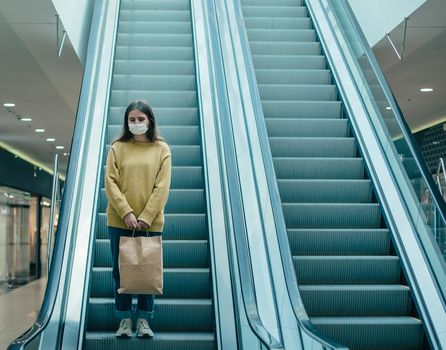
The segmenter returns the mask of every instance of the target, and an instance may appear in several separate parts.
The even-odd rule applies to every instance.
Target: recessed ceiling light
[[[387,105],[386,110],[391,110],[392,109],[389,105],[388,107]]]
[[[28,117],[22,117],[21,120],[25,122],[33,121],[32,120],[32,118]]]
[[[432,88],[421,88],[420,91],[423,92],[431,92],[435,90]]]
[[[3,106],[6,107],[15,107],[15,103],[4,103]]]
[[[46,141],[49,142],[55,142],[55,138],[47,138]]]
[[[56,146],[56,149],[64,149],[64,146]]]
[[[67,153],[63,153],[64,156],[67,156]]]
[[[35,129],[35,132],[40,133],[46,132],[45,131],[45,129],[37,128],[39,129]]]

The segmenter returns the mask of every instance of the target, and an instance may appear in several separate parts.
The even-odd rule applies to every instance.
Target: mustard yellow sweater
[[[149,232],[161,232],[164,224],[164,207],[168,197],[171,174],[171,153],[167,144],[160,141],[150,143],[138,142],[133,140],[126,142],[117,141],[113,144],[109,152],[106,164],[105,185],[108,202],[107,213],[107,226],[129,229],[123,219],[128,213],[133,212],[137,219],[143,221],[149,225]]]

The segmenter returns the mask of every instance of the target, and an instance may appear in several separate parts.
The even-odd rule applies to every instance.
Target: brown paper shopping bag
[[[154,294],[158,295],[163,294],[163,268],[162,245],[162,239],[160,235],[152,236],[149,235],[141,237],[120,237],[119,250],[120,287],[117,293],[128,294]]]

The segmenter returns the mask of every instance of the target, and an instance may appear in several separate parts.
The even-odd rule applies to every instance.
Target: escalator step
[[[282,206],[287,228],[380,228],[381,213],[379,204],[373,203],[368,204],[362,203],[283,203]]]
[[[217,349],[215,343],[215,336],[211,333],[207,333],[191,332],[187,333],[183,332],[156,332],[154,338],[150,340],[141,340],[134,337],[124,340],[115,338],[115,332],[86,332],[86,343],[85,350],[143,350],[149,348],[148,342],[150,342],[150,350],[175,350],[179,349],[186,350],[213,350]]]
[[[120,10],[120,21],[132,21],[139,22],[143,21],[150,22],[167,22],[165,21],[185,22],[190,23],[191,19],[190,11],[176,10]]]
[[[310,85],[268,84],[259,84],[258,87],[262,101],[333,101],[337,101],[337,91],[335,85]]]
[[[362,179],[364,176],[364,164],[362,158],[292,158],[282,157],[273,159],[277,178],[282,179]]]
[[[170,108],[168,107],[164,108],[160,107],[152,108],[159,126],[168,125],[198,125],[199,118],[198,115],[198,107],[174,107]],[[109,125],[118,125],[122,127],[123,120],[125,111],[125,107],[110,107],[109,112]]]
[[[347,346],[351,349],[366,350],[419,350],[423,348],[423,342],[424,336],[421,321],[412,317],[353,317],[331,318],[314,317],[312,321],[316,328],[329,337]]]
[[[155,317],[150,322],[151,327],[156,334],[157,331],[168,332],[211,332],[213,328],[213,312],[212,301],[209,299],[177,299],[155,298]],[[115,306],[114,299],[110,298],[90,298],[89,302],[88,331],[116,331],[119,325],[118,320],[115,315]],[[135,307],[136,301],[137,300],[133,300]]]
[[[285,18],[255,17],[245,18],[246,27],[252,29],[308,29],[312,28],[311,20],[308,18]]]
[[[135,11],[144,10],[176,10],[174,11],[183,10],[190,10],[190,2],[187,0],[171,0],[167,1],[153,0],[122,0],[121,10],[131,10]]]
[[[115,74],[113,78],[113,83],[112,85],[114,90],[143,90],[148,91],[151,86],[153,90],[162,91],[195,91],[196,87],[196,81],[194,75],[124,75]],[[175,117],[179,120],[183,120],[182,115],[176,115]],[[198,124],[198,118],[194,120],[194,124]],[[163,119],[157,120],[157,122],[161,122]],[[113,124],[111,118],[109,123]],[[122,116],[119,121],[122,122]],[[167,73],[171,74],[171,72]]]
[[[252,54],[252,59],[256,70],[261,69],[327,69],[327,63],[326,58],[322,55],[280,55],[280,56],[272,54],[271,55],[259,54]]]
[[[165,268],[208,268],[208,242],[205,240],[163,240],[163,263]],[[97,239],[94,256],[94,267],[111,267],[112,263],[110,241],[106,239],[101,240]]]
[[[249,18],[250,17],[279,17],[290,18],[307,17],[307,10],[305,7],[289,6],[251,6],[246,4],[242,6],[244,16]]]
[[[272,118],[276,117],[281,118],[286,118],[290,117],[299,118],[301,117],[306,118],[341,118],[341,101],[263,101],[262,104],[265,118]]]
[[[251,43],[257,41],[271,41],[273,42],[278,41],[285,42],[283,41],[292,42],[298,41],[301,42],[314,42],[316,38],[316,32],[312,29],[273,29],[275,30],[267,29],[248,29],[247,32],[248,37]]]
[[[196,91],[154,91],[146,90],[140,91],[114,90],[112,93],[112,101],[110,106],[115,107],[125,107],[132,101],[140,99],[142,97],[155,107],[197,107]]]
[[[394,256],[298,256],[294,256],[293,259],[297,279],[299,284],[304,285],[321,285],[325,284],[330,285],[359,284],[398,284],[400,280],[400,276],[401,270],[398,257]]]
[[[300,286],[299,290],[307,312],[310,317],[317,317],[322,316],[327,317],[366,316],[370,317],[379,316],[407,316],[411,314],[412,310],[412,304],[409,287],[401,285],[339,285],[335,286],[331,285],[325,286]]]
[[[278,185],[282,203],[296,203],[300,202],[309,203],[368,203],[371,201],[372,191],[370,180],[314,180],[310,179],[300,180],[289,180],[278,180]]]
[[[281,42],[258,41],[250,43],[251,53],[254,55],[260,54],[269,55],[321,55],[321,47],[319,43],[315,42],[297,42],[293,43]]]
[[[155,34],[151,34],[119,33],[117,37],[116,45],[138,46],[142,46],[144,47],[148,46],[169,47],[191,47],[193,43],[192,38],[190,34],[163,34],[159,33]]]
[[[163,290],[164,294],[161,296],[157,296],[157,298],[210,298],[211,292],[211,280],[209,268],[192,269],[176,268],[164,268],[164,286]],[[90,297],[99,298],[109,298],[113,297],[113,291],[112,268],[104,268],[94,267],[93,272]]]
[[[390,248],[390,239],[388,229],[330,229],[288,229],[287,231],[292,255],[388,255]]]
[[[125,34],[185,34],[192,34],[192,29],[190,23],[184,22],[153,22],[149,22],[119,21],[119,32]]]
[[[258,84],[291,84],[296,85],[300,84],[319,85],[327,85],[331,84],[331,75],[330,71],[322,69],[312,69],[314,70],[306,69],[258,69],[255,73]]]
[[[115,58],[121,62],[125,62],[125,60],[136,60],[136,63],[150,59],[154,62],[158,60],[164,60],[187,61],[193,60],[193,49],[189,47],[145,47],[137,46],[135,47],[122,45],[124,46],[117,46],[116,51]],[[141,70],[134,74],[144,74],[144,72],[149,71],[150,73],[151,67],[146,67],[140,62],[139,67]],[[127,65],[124,64],[121,68],[126,68],[125,74],[129,73],[131,68]],[[119,70],[115,71],[114,73],[119,73]]]
[[[273,157],[290,157],[294,158],[305,157],[309,157],[313,158],[318,157],[349,158],[354,158],[356,154],[356,141],[354,138],[350,138],[306,137],[270,137],[269,140],[271,152]]]
[[[265,121],[269,137],[347,137],[349,134],[348,123],[348,119],[319,119],[301,118],[297,119],[289,118],[267,118]]]

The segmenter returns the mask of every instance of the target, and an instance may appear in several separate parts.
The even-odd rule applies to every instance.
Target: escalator
[[[352,349],[429,349],[425,333],[388,228],[351,125],[350,119],[333,78],[307,9],[300,0],[241,0],[242,8],[271,151],[294,267],[302,301],[313,325],[324,335]]]
[[[171,189],[165,212],[165,225],[163,235],[164,267],[164,295],[155,298],[155,317],[150,323],[156,338],[145,342],[134,337],[128,341],[115,338],[115,332],[120,323],[114,314],[114,305],[110,245],[107,232],[105,211],[107,202],[104,189],[102,187],[97,220],[96,241],[94,249],[94,258],[86,322],[85,349],[133,349],[149,346],[154,349],[216,349],[212,293],[212,279],[209,263],[208,237],[201,142],[190,6],[188,0],[162,1],[137,1],[123,0],[121,4],[116,46],[108,122],[107,152],[110,144],[121,132],[125,108],[131,100],[144,99],[153,107],[161,134],[170,146],[172,155],[172,174]]]

